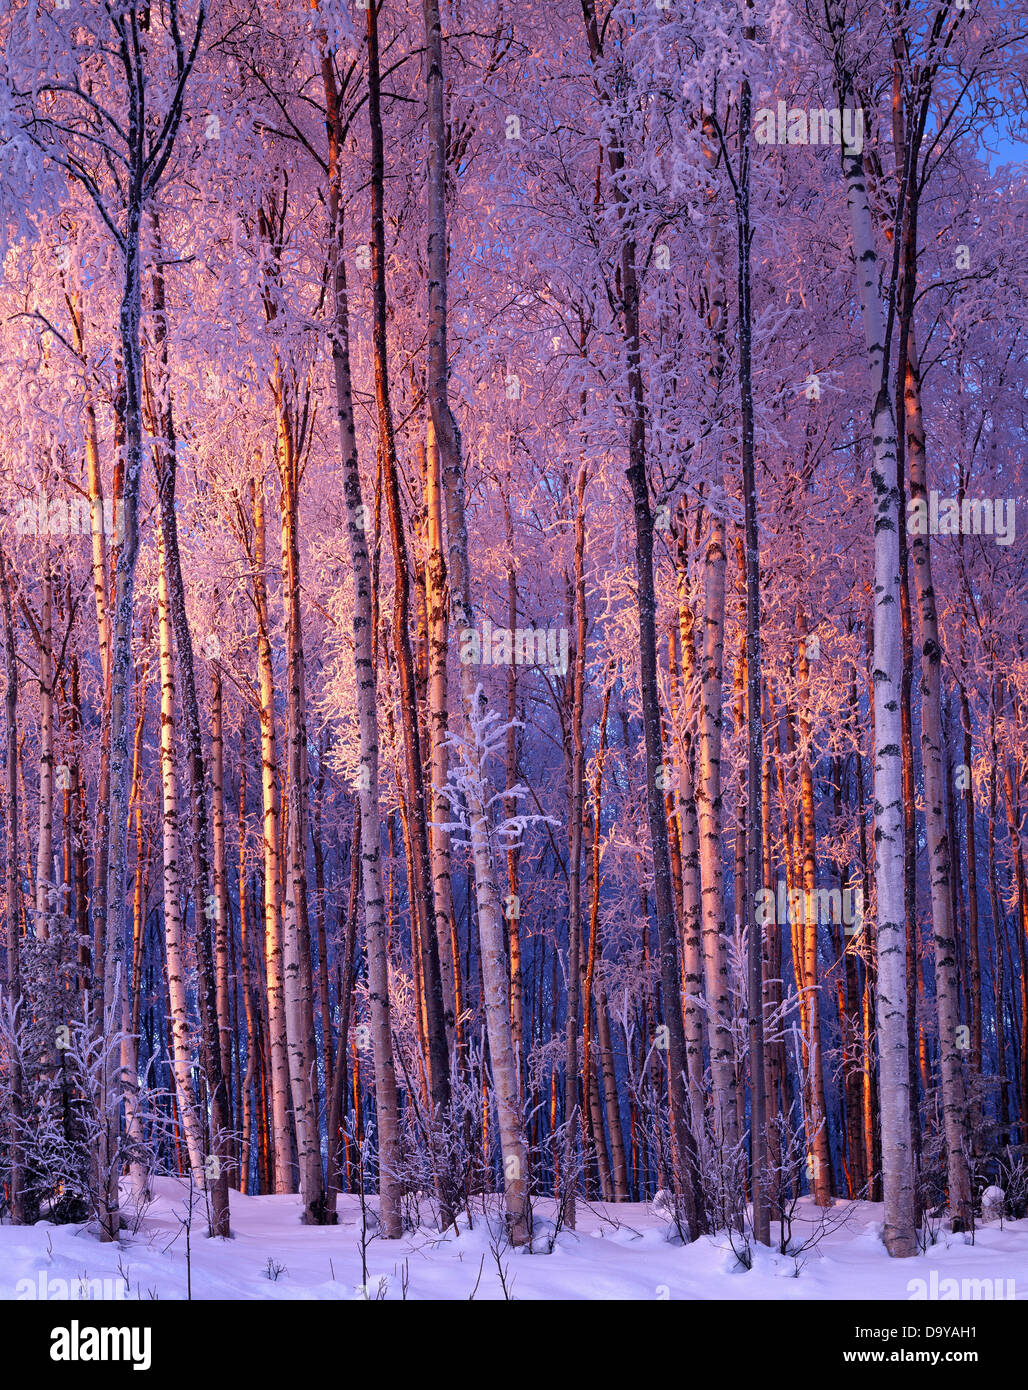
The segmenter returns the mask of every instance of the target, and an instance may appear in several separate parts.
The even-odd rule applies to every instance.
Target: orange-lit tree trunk
[[[277,458],[281,487],[281,541],[286,623],[287,687],[285,732],[288,798],[285,817],[282,933],[287,1052],[305,1224],[320,1224],[324,1218],[324,1189],[316,1083],[317,1067],[313,1004],[313,977],[307,913],[306,851],[308,784],[306,759],[307,739],[305,672],[302,626],[299,547],[300,440],[280,366],[276,360],[272,389],[276,405],[277,431]]]
[[[264,886],[264,951],[270,1055],[271,1125],[276,1193],[293,1191],[290,1076],[285,1011],[282,923],[282,884],[280,846],[280,813],[274,678],[268,606],[265,506],[263,480],[257,478],[252,491],[254,529],[253,598],[256,610],[259,683],[259,710],[262,780]]]
[[[5,827],[6,831],[5,878],[6,892],[6,956],[8,997],[14,1007],[21,1007],[20,941],[21,929],[21,884],[18,860],[18,686],[17,644],[9,573],[4,552],[0,546],[0,612],[3,622],[5,693],[6,781]],[[10,1146],[9,1175],[9,1205],[13,1224],[21,1224],[27,1215],[23,1183],[24,1173],[20,1142],[23,1105],[21,1063],[15,1052],[9,1062],[10,1109],[8,1130]]]
[[[447,1031],[452,1033],[453,1019],[445,1014],[440,964],[439,925],[435,906],[428,838],[424,766],[419,736],[418,703],[410,634],[409,566],[400,496],[388,366],[384,184],[385,180],[377,6],[368,6],[368,107],[371,142],[371,196],[373,340],[379,445],[394,563],[393,642],[400,685],[400,715],[410,817],[411,912],[417,915],[430,1090],[437,1117],[443,1117],[450,1103],[450,1081]],[[449,1222],[448,1197],[444,1197],[443,1225]],[[441,1173],[441,1194],[449,1186]],[[441,934],[449,942],[448,923]]]

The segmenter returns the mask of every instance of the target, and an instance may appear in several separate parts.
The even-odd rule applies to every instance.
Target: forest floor
[[[423,1228],[387,1244],[369,1230],[364,1274],[361,1256],[361,1211],[358,1197],[343,1195],[339,1202],[340,1225],[319,1228],[300,1225],[298,1197],[231,1195],[232,1240],[209,1240],[203,1209],[196,1210],[187,1233],[188,1191],[178,1180],[162,1178],[135,1234],[126,1231],[119,1246],[101,1245],[85,1226],[38,1223],[31,1227],[0,1226],[0,1299],[54,1298],[348,1300],[370,1297],[456,1300],[505,1298],[522,1299],[742,1300],[1028,1298],[1028,1220],[979,1226],[972,1240],[941,1229],[925,1254],[906,1260],[889,1260],[881,1241],[882,1207],[868,1202],[838,1202],[825,1215],[805,1199],[799,1204],[792,1228],[794,1255],[760,1250],[750,1270],[743,1269],[726,1236],[704,1237],[687,1247],[669,1240],[667,1222],[648,1204],[579,1203],[577,1231],[563,1230],[553,1239],[553,1203],[536,1202],[536,1254],[506,1248],[480,1206],[459,1221],[460,1235]],[[88,1293],[75,1281],[90,1280]]]

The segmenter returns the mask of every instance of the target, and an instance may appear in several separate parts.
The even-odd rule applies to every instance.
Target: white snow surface
[[[504,1298],[495,1249],[513,1299],[662,1300],[908,1300],[914,1298],[1028,1298],[1028,1220],[979,1225],[973,1240],[941,1228],[926,1253],[907,1260],[890,1260],[881,1241],[882,1207],[868,1202],[836,1202],[828,1216],[829,1228],[817,1245],[795,1256],[759,1249],[751,1269],[742,1268],[726,1235],[706,1236],[686,1247],[669,1239],[667,1222],[646,1203],[578,1203],[578,1230],[562,1230],[553,1242],[553,1202],[536,1199],[535,1253],[504,1248],[494,1201],[487,1220],[481,1202],[446,1232],[424,1227],[388,1243],[369,1231],[366,1284],[360,1258],[360,1204],[357,1196],[341,1195],[337,1227],[303,1227],[298,1196],[247,1196],[231,1193],[232,1240],[208,1239],[203,1209],[195,1211],[190,1236],[191,1297],[204,1300],[348,1300],[383,1297],[387,1300],[487,1300]],[[186,1185],[168,1178],[155,1182],[155,1196],[135,1233],[124,1232],[119,1245],[103,1245],[81,1225],[0,1226],[0,1299],[68,1297],[99,1296],[170,1300],[187,1298],[186,1212],[189,1200]],[[823,1218],[819,1209],[803,1199],[792,1228],[795,1244],[809,1239]],[[82,1294],[76,1280],[107,1281]]]

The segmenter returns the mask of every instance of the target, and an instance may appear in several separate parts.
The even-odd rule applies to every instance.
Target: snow
[[[536,1254],[504,1248],[495,1218],[485,1219],[480,1201],[460,1219],[460,1234],[422,1228],[388,1244],[368,1231],[366,1295],[360,1255],[361,1215],[358,1197],[345,1195],[339,1201],[340,1225],[321,1228],[301,1226],[299,1197],[251,1196],[231,1193],[233,1240],[209,1240],[202,1210],[196,1210],[189,1235],[191,1290],[193,1299],[352,1300],[381,1293],[386,1299],[487,1300],[504,1298],[497,1259],[511,1297],[521,1300],[585,1299],[896,1300],[967,1297],[1028,1298],[1028,1220],[980,1225],[973,1239],[941,1230],[925,1255],[891,1261],[881,1243],[881,1206],[837,1201],[828,1214],[827,1231],[816,1245],[795,1256],[760,1249],[750,1270],[743,1269],[726,1236],[704,1237],[687,1247],[669,1241],[667,1221],[648,1204],[578,1203],[578,1230],[553,1233],[553,1203],[536,1200]],[[0,1226],[0,1299],[82,1296],[76,1280],[98,1281],[85,1296],[166,1300],[187,1298],[186,1230],[188,1190],[175,1179],[161,1179],[137,1232],[124,1232],[120,1246],[101,1245],[86,1227],[39,1222],[33,1227]],[[792,1226],[795,1245],[815,1234],[823,1214],[804,1198]]]

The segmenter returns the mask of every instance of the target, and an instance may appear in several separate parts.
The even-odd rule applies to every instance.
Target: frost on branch
[[[470,848],[473,836],[467,807],[470,802],[481,805],[486,822],[486,835],[491,847],[502,854],[521,845],[526,830],[536,824],[560,825],[555,818],[540,814],[508,814],[505,807],[512,802],[525,800],[530,794],[525,786],[516,784],[499,791],[492,790],[487,768],[492,759],[504,764],[507,731],[524,727],[520,721],[503,720],[495,711],[488,710],[483,688],[479,683],[469,707],[469,738],[450,729],[446,742],[454,755],[450,761],[447,784],[440,789],[450,808],[453,818],[439,827],[450,832],[454,843]]]

